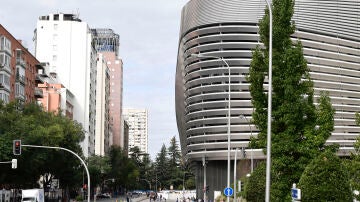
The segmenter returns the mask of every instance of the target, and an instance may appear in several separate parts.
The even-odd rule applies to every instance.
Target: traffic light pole
[[[88,169],[84,161],[79,155],[72,151],[68,149],[60,147],[45,146],[31,145],[21,145],[21,147],[27,147],[40,148],[53,149],[57,149],[64,150],[71,153],[77,157],[82,163],[87,173],[88,183],[88,198],[87,196],[88,200],[86,201],[90,202],[90,195],[91,191],[90,182],[90,177]]]

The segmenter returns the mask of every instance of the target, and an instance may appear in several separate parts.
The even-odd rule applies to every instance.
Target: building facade
[[[38,98],[38,103],[42,105],[45,111],[58,113],[60,109],[62,114],[70,119],[73,119],[73,101],[74,95],[60,84],[57,83],[53,84],[46,83],[44,84],[39,84],[38,87],[42,90],[43,94],[43,98]]]
[[[131,154],[130,150],[136,146],[139,147],[140,151],[143,153],[148,153],[148,113],[146,109],[138,109],[124,108],[124,118],[126,122],[128,125],[128,145],[129,155]]]
[[[261,45],[258,30],[258,21],[264,14],[265,2],[253,0],[245,1],[219,0],[190,0],[183,8],[182,13],[175,88],[176,92],[176,114],[182,152],[195,168],[197,191],[198,196],[203,196],[203,187],[208,184],[210,191],[208,196],[212,201],[214,191],[221,191],[227,186],[228,122],[229,93],[230,97],[231,166],[235,156],[235,149],[244,147],[247,155],[236,171],[242,176],[250,172],[252,162],[266,158],[261,149],[255,150],[247,146],[251,136],[257,137],[257,129],[251,122],[253,109],[249,89],[249,84],[246,79],[252,57],[252,51],[257,45]],[[355,112],[360,111],[360,22],[359,1],[343,1],[335,0],[331,1],[297,0],[295,4],[295,12],[293,17],[296,27],[296,31],[292,38],[294,42],[298,40],[302,41],[304,53],[314,85],[315,99],[316,103],[321,91],[328,91],[335,111],[335,128],[326,144],[339,144],[340,148],[338,155],[348,155],[353,149],[353,144],[359,135],[360,129],[355,123]],[[195,57],[190,54],[201,54],[205,56],[216,56],[224,59]],[[230,173],[233,177],[233,166]],[[227,61],[229,69],[223,60]]]
[[[109,104],[110,112],[110,117],[112,137],[111,141],[111,145],[116,145],[125,148],[124,129],[122,111],[123,106],[122,102],[123,98],[123,65],[122,61],[119,57],[118,53],[119,49],[119,35],[115,33],[110,29],[91,29],[93,36],[93,42],[96,50],[101,53],[106,61],[109,68],[110,76],[110,106]]]
[[[35,50],[35,55],[40,61],[49,63],[49,71],[51,75],[74,95],[74,103],[73,119],[81,123],[85,132],[85,138],[81,144],[85,158],[95,153],[95,118],[96,112],[95,108],[96,100],[96,61],[97,57],[96,52],[92,44],[92,35],[89,27],[87,23],[82,21],[76,15],[59,13],[60,14],[51,14],[39,17],[34,34]]]
[[[110,147],[110,118],[109,114],[110,112],[109,108],[110,82],[110,74],[108,66],[103,54],[98,53],[97,65],[96,100],[96,122],[95,129],[96,127],[95,134],[95,155],[105,156],[108,152]]]
[[[35,102],[37,97],[42,97],[42,92],[36,87],[38,80],[37,81],[38,70],[42,68],[37,59],[29,52],[27,48],[22,45],[21,41],[18,40],[10,33],[0,24],[0,99],[6,103],[7,103],[16,99],[21,102]]]

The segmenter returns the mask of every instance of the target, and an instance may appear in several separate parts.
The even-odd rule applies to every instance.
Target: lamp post
[[[270,188],[271,172],[270,174],[271,166],[271,126],[272,96],[272,9],[269,0],[266,0],[267,5],[269,10],[269,58],[268,68],[269,70],[268,77],[268,104],[267,129],[267,148],[266,179],[266,184],[265,201],[268,202],[270,201]]]
[[[250,135],[252,138],[252,129],[249,121],[246,116],[242,115],[240,115],[240,118],[244,118],[247,122],[249,126],[251,135]],[[253,150],[251,147],[251,158],[250,156],[251,160],[251,174],[253,171]]]
[[[192,54],[190,55],[199,58],[210,58],[217,59],[223,61],[226,65],[228,69],[228,127],[227,132],[228,136],[228,140],[227,163],[227,187],[230,187],[230,166],[231,168],[230,161],[230,123],[231,125],[230,120],[231,116],[230,114],[231,102],[230,98],[231,88],[230,90],[231,85],[230,80],[231,82],[230,68],[229,64],[221,57],[204,55],[202,54]],[[230,202],[230,196],[227,196],[227,202]]]
[[[203,195],[204,199],[204,202],[206,202],[206,185],[207,187],[206,182],[206,162],[205,155],[202,159],[203,166],[204,170],[204,189],[203,187],[204,197]]]

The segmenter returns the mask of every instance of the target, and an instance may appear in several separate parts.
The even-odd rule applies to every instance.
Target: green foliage
[[[352,189],[355,190],[360,191],[360,145],[360,140],[359,136],[354,144],[354,146],[355,152],[351,154],[350,158],[344,160],[344,164],[349,172],[350,176],[350,184]],[[355,114],[355,117],[356,125],[360,126],[360,115],[357,111]],[[352,196],[358,200],[360,200],[360,195],[355,195],[355,194]]]
[[[248,179],[245,183],[244,192],[244,197],[246,198],[247,202],[254,202],[263,201],[265,198],[265,194],[266,174],[266,166],[265,162],[263,162],[256,168]]]
[[[351,155],[351,158],[349,159],[345,159],[344,158],[343,163],[349,173],[350,179],[350,185],[353,191],[354,190],[360,191],[360,159],[358,155]],[[352,196],[358,200],[360,200],[360,195],[355,195],[355,194]]]
[[[159,153],[157,154],[155,166],[155,171],[156,179],[160,182],[162,187],[167,187],[167,189],[169,188],[170,184],[168,183],[169,175],[169,160],[167,156],[167,150],[165,144],[163,144]]]
[[[323,93],[319,101],[320,105],[316,109],[313,99],[313,83],[310,78],[309,71],[306,60],[303,55],[302,46],[300,42],[292,43],[290,36],[294,33],[295,27],[292,20],[294,0],[274,0],[272,8],[273,12],[273,61],[272,68],[273,72],[272,117],[272,168],[274,172],[271,188],[271,199],[274,201],[282,201],[288,199],[289,188],[293,183],[298,181],[306,165],[324,148],[324,144],[333,129],[333,118],[334,110],[332,109],[328,95]],[[266,8],[266,14],[260,22],[260,34],[261,40],[265,46],[265,50],[258,47],[253,51],[253,58],[250,65],[249,75],[247,79],[250,83],[250,91],[252,98],[252,103],[255,109],[253,116],[253,121],[259,130],[258,139],[252,139],[250,146],[253,148],[265,148],[267,137],[267,96],[264,86],[268,70],[269,42],[268,44],[269,28],[269,12]]]
[[[82,151],[78,143],[83,140],[84,134],[81,125],[59,114],[44,112],[41,107],[34,103],[31,103],[23,105],[16,101],[5,105],[4,103],[0,103],[0,142],[1,152],[0,156],[2,161],[6,161],[13,158],[12,149],[12,141],[15,139],[21,139],[23,144],[36,145],[55,146],[64,147],[82,155]],[[50,177],[46,179],[58,178],[63,187],[71,187],[76,186],[78,173],[82,169],[81,162],[71,154],[65,151],[49,149],[22,147],[22,155],[16,157],[18,160],[18,168],[14,170],[9,167],[0,167],[0,181],[5,184],[11,183],[14,188],[18,188],[37,187],[37,181],[41,175]],[[44,183],[50,183],[49,180]]]
[[[139,180],[139,169],[137,168],[135,163],[130,159],[129,159],[125,153],[120,147],[116,146],[112,146],[110,149],[109,154],[111,169],[109,173],[109,176],[116,179],[116,184],[119,184],[128,189],[132,189],[136,188],[136,183],[133,182],[136,182],[138,178]]]
[[[335,156],[337,155],[331,151],[325,151],[311,162],[306,168],[301,178],[298,186],[301,190],[302,194],[302,201],[347,201],[352,202],[352,194],[349,181],[349,175],[347,171],[341,161],[339,157]]]
[[[105,156],[92,155],[94,156],[90,156],[87,160],[88,169],[91,177],[91,184],[93,187],[100,186],[103,184],[104,180],[106,180],[111,169],[110,165],[110,161],[109,157]]]

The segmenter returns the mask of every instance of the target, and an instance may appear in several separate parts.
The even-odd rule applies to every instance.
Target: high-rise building
[[[109,69],[102,53],[98,53],[97,66],[96,99],[96,124],[95,129],[96,127],[95,136],[95,154],[97,155],[104,156],[108,153],[110,145],[110,128],[109,105],[110,83],[110,74]]]
[[[129,135],[128,139],[129,143],[128,144],[129,154],[131,154],[130,150],[136,146],[139,147],[140,151],[144,153],[148,153],[148,113],[146,109],[136,109],[124,108],[124,118],[127,123],[129,128],[128,131],[128,135]]]
[[[37,81],[38,70],[42,69],[42,67],[37,59],[29,52],[27,48],[22,45],[21,41],[18,40],[10,33],[0,24],[0,99],[6,103],[17,99],[21,102],[32,102],[36,101],[36,98],[43,96],[41,91],[37,87],[38,79]]]
[[[227,184],[228,126],[228,98],[230,93],[231,166],[235,156],[235,148],[245,147],[247,161],[238,165],[238,177],[250,172],[251,165],[251,159],[265,159],[262,149],[254,150],[248,147],[248,143],[251,136],[257,137],[258,130],[251,122],[253,109],[247,77],[252,56],[252,51],[258,45],[262,45],[259,36],[258,20],[264,15],[265,2],[256,0],[241,1],[225,0],[190,0],[183,8],[182,13],[176,75],[176,114],[182,152],[193,165],[196,176],[197,195],[202,196],[205,183],[210,186],[209,199],[213,199],[213,190],[222,191]],[[314,85],[314,99],[316,103],[321,91],[328,91],[332,104],[336,111],[334,118],[335,127],[331,137],[327,140],[327,144],[338,143],[340,147],[338,155],[348,155],[353,149],[353,144],[358,136],[360,129],[355,122],[355,112],[360,111],[360,50],[360,13],[358,1],[343,1],[335,0],[327,1],[305,0],[296,0],[293,18],[297,29],[291,39],[295,42],[299,39],[303,45],[303,49]],[[194,57],[190,55],[200,53],[204,56],[215,56],[223,59],[208,57]],[[233,168],[229,176],[233,176]],[[223,60],[229,64],[229,69]],[[230,92],[228,91],[230,77]],[[267,82],[263,88],[267,89]]]
[[[85,139],[81,144],[83,152],[86,157],[94,153],[95,149],[95,118],[96,112],[95,108],[96,90],[96,61],[97,57],[96,52],[92,44],[92,37],[90,29],[87,23],[82,21],[76,15],[59,13],[60,14],[51,14],[39,17],[34,34],[35,50],[35,55],[40,61],[49,63],[50,67],[49,73],[54,77],[66,88],[74,95],[74,103],[73,119],[81,123],[85,132]]]
[[[122,113],[122,106],[123,84],[123,65],[122,60],[118,57],[119,43],[119,35],[115,33],[110,29],[91,29],[93,36],[93,42],[96,50],[101,53],[106,61],[109,68],[110,78],[110,106],[109,104],[110,112],[110,118],[111,126],[112,140],[110,140],[111,144],[119,146],[123,148],[125,147],[125,142],[128,140],[125,140],[123,120]]]

